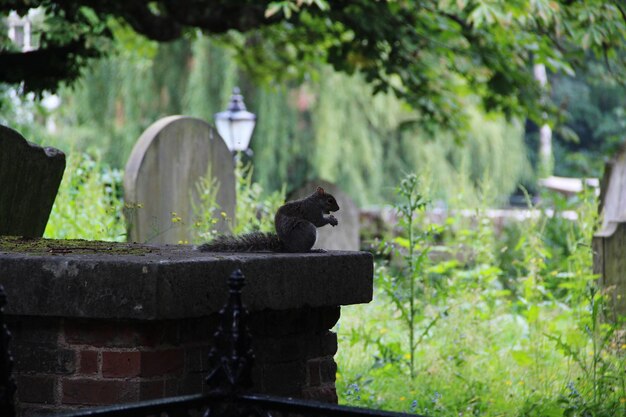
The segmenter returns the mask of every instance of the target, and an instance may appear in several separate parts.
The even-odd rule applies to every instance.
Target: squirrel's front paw
[[[337,220],[333,215],[329,215],[328,220],[329,220],[329,224],[334,227],[334,226],[338,225],[338,221]]]

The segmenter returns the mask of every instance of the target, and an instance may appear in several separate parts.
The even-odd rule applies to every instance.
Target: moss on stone
[[[62,240],[39,238],[32,238],[16,236],[0,236],[0,252],[42,254],[99,254],[130,255],[142,255],[158,251],[158,248],[137,244],[100,241],[93,241],[77,239]]]

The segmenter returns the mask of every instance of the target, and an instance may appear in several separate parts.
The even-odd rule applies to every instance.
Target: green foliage
[[[622,351],[626,349],[626,345],[619,334],[624,323],[608,323],[602,319],[608,312],[607,295],[599,292],[595,285],[588,285],[586,304],[588,310],[580,315],[577,332],[562,330],[556,335],[548,333],[547,338],[554,342],[554,346],[576,365],[580,377],[567,383],[566,388],[559,401],[564,409],[563,416],[614,416],[618,410],[626,411],[626,379],[624,375],[625,355]],[[591,346],[586,346],[590,340]]]
[[[501,115],[481,113],[468,102],[470,118],[468,130],[462,135],[463,141],[460,145],[452,136],[439,132],[433,137],[423,137],[420,133],[402,132],[396,153],[390,160],[405,161],[400,171],[395,173],[397,178],[405,172],[416,172],[426,181],[429,189],[433,190],[430,197],[434,200],[440,200],[452,207],[464,208],[478,206],[483,198],[493,199],[484,203],[494,206],[506,204],[509,195],[515,191],[519,184],[532,180],[533,176],[523,141],[522,128],[518,122],[506,122]],[[486,195],[482,189],[491,190]]]
[[[420,185],[417,176],[410,175],[404,178],[396,191],[400,198],[396,208],[400,217],[399,222],[403,236],[395,238],[392,246],[384,249],[391,249],[391,253],[402,260],[402,266],[395,266],[395,271],[391,272],[382,266],[378,271],[379,280],[385,293],[393,303],[408,335],[408,367],[411,378],[415,378],[415,351],[422,340],[441,317],[442,313],[438,313],[433,317],[429,317],[424,308],[417,300],[433,301],[434,297],[433,283],[429,281],[427,271],[430,264],[429,256],[432,240],[432,230],[420,233],[416,228],[418,215],[423,213],[427,203],[423,196],[419,192]],[[399,346],[386,348],[381,343],[380,346],[391,351],[397,350]]]
[[[615,78],[624,79],[623,40],[626,33],[623,5],[618,1],[521,0],[513,2],[505,0],[445,1],[433,2],[422,0],[383,1],[355,0],[349,2],[324,0],[300,1],[243,1],[234,6],[226,0],[177,4],[175,12],[169,2],[159,1],[136,5],[132,4],[70,0],[27,3],[14,1],[3,2],[0,13],[6,14],[13,9],[24,15],[32,6],[40,6],[44,17],[40,48],[29,55],[9,51],[4,39],[0,47],[0,81],[23,85],[25,91],[55,90],[62,80],[74,81],[92,58],[117,51],[116,42],[128,44],[128,27],[151,39],[163,42],[192,38],[198,28],[208,34],[225,36],[241,64],[257,81],[306,79],[322,64],[331,64],[336,70],[349,74],[360,73],[375,92],[392,92],[419,112],[419,126],[429,133],[445,127],[459,134],[466,125],[464,98],[470,90],[487,111],[498,111],[510,115],[528,115],[538,123],[543,121],[546,110],[555,110],[549,101],[541,100],[541,90],[529,70],[529,62],[543,63],[553,72],[573,73],[573,69],[586,67],[585,55],[593,55],[610,63]],[[185,41],[160,46],[159,50],[168,50],[176,55],[176,59],[166,61],[174,71],[164,67],[153,75],[158,82],[168,78],[172,84],[161,91],[173,105],[179,103],[181,90],[174,85],[187,82],[177,68],[186,63]],[[41,72],[44,64],[51,70]]]
[[[503,110],[508,115],[526,113],[538,122],[543,119],[546,108],[553,108],[547,101],[540,100],[541,92],[528,69],[528,62],[544,63],[553,72],[573,73],[573,67],[584,67],[584,54],[591,52],[619,62],[619,47],[625,28],[618,3],[596,1],[584,3],[565,1],[444,1],[434,4],[419,1],[375,2],[365,0],[346,3],[328,1],[328,6],[299,8],[292,1],[271,3],[267,11],[274,15],[280,12],[292,22],[266,26],[232,41],[237,48],[239,60],[257,79],[275,79],[277,74],[282,77],[316,75],[311,61],[325,61],[338,70],[350,74],[360,72],[376,92],[393,92],[419,110],[421,127],[427,130],[445,127],[458,131],[464,120],[463,96],[469,90],[480,97],[485,110]],[[619,64],[612,66],[616,76],[620,77]],[[372,24],[371,16],[376,16],[376,24]]]
[[[271,193],[265,193],[262,187],[252,180],[253,168],[252,163],[244,164],[238,156],[236,162],[235,176],[236,182],[236,200],[235,215],[234,219],[228,217],[227,213],[221,210],[216,198],[220,186],[216,179],[210,176],[210,172],[196,183],[199,203],[193,205],[194,220],[192,229],[194,233],[194,243],[202,243],[210,240],[223,230],[225,224],[230,232],[235,235],[257,231],[268,232],[274,231],[274,215],[278,209],[285,201],[285,189]]]
[[[267,190],[278,190],[286,183],[296,187],[307,178],[312,171],[310,156],[314,149],[315,144],[312,140],[309,126],[303,129],[297,128],[303,121],[294,105],[292,97],[297,94],[297,89],[291,89],[286,86],[275,86],[268,88],[251,88],[246,96],[247,107],[257,114],[258,118],[251,146],[254,153],[252,159],[255,165],[254,179]]]
[[[275,14],[280,12],[288,18],[295,12],[299,12],[302,8],[303,4],[307,6],[315,5],[322,10],[326,10],[330,7],[326,0],[284,0],[282,1],[274,1],[269,4],[266,11],[265,16],[270,17]]]
[[[285,188],[274,192],[264,196],[262,187],[257,183],[252,181],[253,168],[251,164],[244,165],[238,158],[236,167],[237,193],[236,217],[232,229],[233,234],[238,234],[256,231],[271,232],[275,231],[274,222],[274,216],[280,206],[284,204],[285,200]]]
[[[408,328],[397,299],[409,303],[411,271],[407,267],[408,243],[405,251],[377,261],[377,271],[383,271],[408,284],[391,287],[384,274],[377,273],[374,301],[368,305],[343,308],[338,328],[339,338],[337,386],[341,401],[348,404],[398,410],[435,416],[479,415],[492,416],[610,416],[623,414],[626,406],[626,344],[616,331],[624,324],[604,321],[605,294],[599,291],[592,273],[592,254],[589,246],[596,219],[596,200],[593,193],[586,194],[577,202],[554,201],[550,207],[530,207],[523,222],[498,232],[483,204],[492,200],[485,188],[471,219],[450,214],[437,229],[436,242],[428,241],[430,256],[416,277],[416,283],[428,282],[432,291],[415,297],[416,309],[440,318],[430,327],[429,319],[418,321],[423,335],[412,354]],[[410,356],[414,356],[415,378],[407,381],[405,370]],[[405,221],[394,241],[409,242],[410,236]],[[418,221],[418,231],[426,233],[432,225]],[[565,210],[578,216],[575,222],[564,218]],[[396,206],[408,213],[409,199]],[[414,250],[414,266],[424,251]],[[412,185],[412,180],[405,179],[404,185]]]
[[[203,243],[211,240],[218,234],[218,230],[224,221],[228,225],[228,220],[227,215],[224,211],[220,211],[220,207],[217,201],[217,197],[220,185],[217,179],[211,175],[211,168],[209,167],[206,175],[200,178],[196,183],[196,191],[199,202],[197,203],[191,198],[193,217],[193,223],[191,229],[193,236],[193,243]]]
[[[314,134],[311,159],[309,163],[313,177],[317,176],[344,187],[358,203],[374,200],[376,195],[380,196],[384,186],[392,187],[390,183],[385,184],[385,164],[394,160],[384,155],[385,144],[397,140],[396,129],[402,115],[402,104],[388,95],[371,98],[369,88],[360,77],[345,77],[333,72],[326,68],[321,79],[312,86],[308,91],[319,91],[310,115]]]
[[[77,153],[71,155],[68,159],[67,166],[43,237],[59,239],[80,239],[114,241],[126,241],[126,235],[125,221],[122,214],[123,204],[121,200],[121,173],[106,166],[86,154]]]
[[[613,154],[623,140],[623,133],[625,126],[626,102],[623,85],[610,78],[610,72],[600,64],[592,61],[589,70],[578,74],[574,77],[556,76],[551,78],[553,100],[563,108],[563,121],[557,126],[554,137],[555,169],[556,175],[573,176],[600,177],[604,168],[604,157]]]
[[[314,136],[310,162],[310,177],[320,177],[336,183],[344,189],[360,204],[377,204],[395,199],[393,192],[394,183],[407,172],[417,172],[433,191],[432,199],[452,204],[455,197],[462,193],[466,202],[475,201],[481,183],[487,182],[498,200],[493,203],[502,203],[520,182],[531,179],[532,175],[525,148],[520,123],[507,123],[502,116],[481,114],[472,100],[466,100],[470,116],[468,129],[461,135],[461,143],[441,129],[431,136],[422,131],[417,122],[419,115],[390,94],[380,94],[372,98],[367,83],[359,76],[348,77],[325,69],[323,76],[308,89],[318,93],[310,112]]]
[[[462,194],[468,200],[475,199],[481,183],[488,182],[500,205],[520,182],[531,179],[520,123],[506,122],[502,116],[481,114],[474,100],[468,99],[469,128],[462,135],[462,144],[443,130],[431,137],[418,127],[418,114],[391,94],[380,94],[372,98],[371,89],[361,75],[348,76],[333,72],[328,66],[322,70],[323,77],[299,85],[266,87],[253,86],[235,63],[231,52],[205,37],[198,37],[191,41],[178,41],[179,45],[156,46],[154,51],[136,55],[124,51],[106,60],[99,61],[72,90],[64,89],[60,92],[62,106],[51,112],[34,100],[25,100],[11,112],[6,113],[5,122],[23,132],[26,137],[38,143],[97,155],[103,162],[122,169],[134,144],[143,131],[160,117],[173,114],[193,115],[211,122],[214,113],[225,108],[234,84],[243,86],[248,108],[257,113],[258,121],[252,143],[255,181],[267,191],[278,191],[286,182],[288,190],[296,188],[307,180],[322,178],[336,183],[360,204],[378,204],[394,198],[393,185],[406,172],[417,172],[429,182],[433,199],[452,204],[455,196]],[[46,120],[54,120],[56,132],[45,131]],[[161,59],[169,53],[177,56],[176,61]],[[175,86],[167,87],[169,79],[180,79]],[[130,45],[140,42],[128,39]]]
[[[191,55],[185,58],[194,63],[189,70],[188,83],[183,90],[185,98],[182,106],[176,111],[186,115],[194,116],[212,122],[214,114],[225,109],[230,98],[233,88],[236,84],[238,71],[231,51],[218,43],[204,36],[198,35],[191,43]]]

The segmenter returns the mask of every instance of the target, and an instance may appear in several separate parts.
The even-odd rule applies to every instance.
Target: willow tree
[[[234,60],[232,51],[218,45],[207,37],[199,36],[193,40],[188,83],[185,89],[185,100],[182,113],[207,120],[211,120],[214,114],[225,109],[230,97],[233,88],[236,84],[238,70]]]
[[[422,127],[419,122],[420,114],[391,94],[381,94],[371,98],[371,88],[360,76],[348,76],[327,70],[315,85],[318,94],[312,113],[315,151],[312,155],[312,169],[315,175],[338,183],[361,204],[380,203],[393,199],[394,188],[407,172],[418,173],[430,189],[432,198],[454,204],[456,197],[463,195],[462,203],[472,205],[480,202],[482,192],[487,191],[489,203],[501,203],[523,182],[532,179],[532,170],[526,154],[522,127],[519,122],[507,121],[502,114],[484,114],[473,97],[467,97],[464,102],[469,114],[468,129],[454,135],[444,129],[433,132]]]

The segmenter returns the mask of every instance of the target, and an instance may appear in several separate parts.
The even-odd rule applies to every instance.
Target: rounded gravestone
[[[169,116],[159,120],[146,129],[135,144],[126,166],[124,177],[124,187],[129,237],[130,241],[156,243],[191,243],[194,235],[193,227],[210,227],[210,225],[196,225],[198,212],[201,202],[198,191],[198,183],[209,175],[216,179],[218,187],[216,201],[219,206],[217,213],[224,212],[231,220],[234,216],[235,204],[235,187],[234,164],[232,155],[213,127],[201,119],[183,116]],[[227,226],[223,221],[217,223],[220,231],[225,231]]]
[[[300,199],[310,195],[315,191],[318,186],[322,187],[326,192],[332,194],[336,199],[340,208],[339,211],[332,213],[338,220],[338,225],[334,227],[327,225],[317,229],[317,238],[314,248],[329,250],[360,250],[360,232],[359,209],[351,198],[332,183],[322,180],[314,180],[308,182],[298,189],[292,192],[288,199],[293,200]]]

